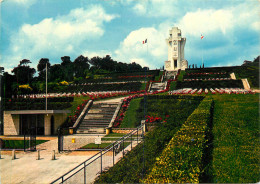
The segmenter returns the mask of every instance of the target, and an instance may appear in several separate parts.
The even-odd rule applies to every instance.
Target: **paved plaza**
[[[58,153],[57,146],[57,138],[51,140],[36,147],[40,150],[40,160],[37,160],[37,152],[29,152],[17,151],[16,158],[18,159],[12,160],[12,151],[2,151],[2,155],[0,161],[0,183],[45,183],[49,183],[70,170],[79,164],[83,162],[98,152],[93,151],[83,152],[72,151],[68,152]],[[93,139],[98,135],[87,135],[89,138],[86,144],[93,142]],[[56,156],[56,160],[52,160],[52,153],[55,149]]]

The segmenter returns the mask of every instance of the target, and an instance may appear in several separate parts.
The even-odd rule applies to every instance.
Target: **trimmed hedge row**
[[[226,80],[218,81],[214,80],[216,81],[182,81],[184,82],[177,81],[176,89],[190,88],[195,89],[195,88],[199,89],[201,88],[203,89],[208,88],[206,89],[213,88],[243,88],[243,85],[241,80]]]
[[[140,82],[130,82],[128,83],[110,84],[90,84],[84,85],[80,84],[75,86],[68,85],[70,86],[65,86],[62,92],[69,93],[69,92],[71,93],[76,92],[76,93],[80,92],[105,91],[138,91],[141,89],[142,83]],[[49,91],[50,93],[55,92],[60,92],[55,90],[51,91],[51,90]]]
[[[198,183],[200,174],[202,173],[203,167],[202,157],[204,148],[207,141],[205,137],[208,131],[209,131],[207,126],[210,122],[212,117],[211,112],[213,105],[213,101],[204,99],[198,107],[189,117],[179,130],[176,133],[162,153],[156,160],[157,160],[153,167],[152,171],[145,178],[142,182],[147,183]]]
[[[211,74],[205,75],[207,74],[192,75],[187,75],[187,74],[183,76],[183,79],[202,79],[217,78],[230,78],[230,76],[227,72],[226,74]]]
[[[236,69],[240,67],[241,66],[231,66],[229,67],[216,67],[200,68],[196,68],[192,69],[194,68],[186,69],[185,72],[188,73],[196,73],[211,72],[232,72]]]

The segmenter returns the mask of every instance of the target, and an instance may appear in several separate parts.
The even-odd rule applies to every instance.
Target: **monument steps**
[[[163,82],[161,83],[152,83],[150,90],[150,92],[164,90],[166,86],[167,85]]]
[[[114,103],[109,102],[105,103],[106,102],[99,103],[101,102],[94,102],[92,106],[88,112],[85,116],[83,120],[80,124],[76,132],[76,133],[81,134],[95,134],[105,133],[106,131],[106,129],[109,125],[112,119],[118,105],[118,103],[112,102]]]

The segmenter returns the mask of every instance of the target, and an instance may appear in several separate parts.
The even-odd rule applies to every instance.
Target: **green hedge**
[[[121,83],[105,84],[90,84],[82,85],[84,84],[70,85],[66,86],[62,91],[49,90],[50,93],[54,92],[71,93],[85,92],[100,91],[138,91],[141,89],[142,85],[142,83],[140,82],[129,82],[125,83]]]
[[[177,81],[176,89],[189,88],[194,88],[192,89],[198,88],[196,89],[204,88],[202,89],[209,88],[207,89],[212,88],[243,88],[243,85],[241,80],[223,80],[219,81],[213,80],[215,81],[182,81],[184,82]]]
[[[151,173],[145,177],[145,179],[141,182],[148,183],[199,183],[199,177],[202,172],[203,168],[202,159],[204,147],[207,142],[205,138],[206,134],[208,130],[207,126],[211,120],[211,116],[212,100],[203,100],[196,110],[191,114],[187,120],[182,126],[176,133],[169,143],[160,156],[156,158],[156,162],[153,167]]]

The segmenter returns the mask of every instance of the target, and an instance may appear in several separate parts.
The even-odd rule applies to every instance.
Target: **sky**
[[[260,25],[260,0],[254,0],[0,0],[0,40],[0,66],[10,73],[13,68],[17,66],[22,59],[28,59],[32,62],[30,66],[36,68],[40,58],[49,58],[51,65],[61,63],[61,56],[70,56],[72,61],[81,55],[91,58],[95,56],[103,57],[109,54],[115,61],[128,63],[135,62],[143,67],[147,66],[151,69],[160,69],[168,58],[168,49],[165,41],[169,36],[169,30],[173,27],[178,27],[182,32],[182,36],[186,37],[185,58],[191,64],[201,65],[203,60],[205,67],[241,65],[244,60],[252,60],[259,55],[260,47],[259,41]],[[141,43],[147,38],[147,44]],[[200,39],[202,34],[204,38]]]

